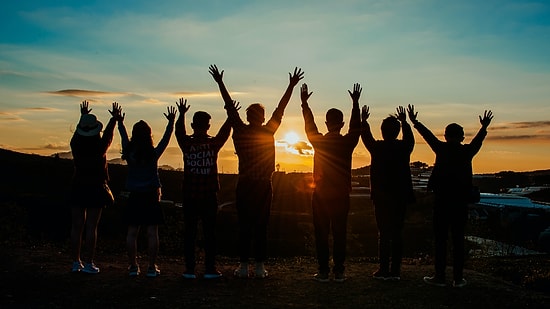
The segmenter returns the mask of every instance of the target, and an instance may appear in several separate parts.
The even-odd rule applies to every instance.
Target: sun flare
[[[285,134],[284,139],[288,144],[289,145],[293,145],[297,143],[300,139],[299,135],[295,132],[294,131],[290,131]]]

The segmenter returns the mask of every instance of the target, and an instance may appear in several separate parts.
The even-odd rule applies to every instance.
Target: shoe
[[[463,278],[459,280],[454,280],[453,283],[453,287],[459,288],[463,287],[467,285],[467,281]]]
[[[334,275],[334,281],[337,282],[343,282],[347,279],[344,273],[345,272],[336,272]]]
[[[257,278],[262,279],[267,277],[268,275],[268,273],[266,269],[265,268],[264,263],[257,263],[256,265],[255,274],[255,278]]]
[[[86,263],[84,267],[81,270],[82,272],[90,274],[96,274],[100,272],[100,269],[97,267],[92,263]]]
[[[160,269],[156,266],[158,265],[153,265],[148,267],[146,276],[149,277],[156,277],[160,275]]]
[[[446,285],[445,281],[442,279],[436,278],[435,276],[431,277],[426,276],[423,279],[424,282],[430,285],[441,287],[445,287]]]
[[[238,267],[234,271],[234,276],[240,278],[247,278],[249,277],[248,272],[248,263],[240,263]]]
[[[195,270],[186,270],[182,275],[183,278],[186,279],[196,279],[197,277],[194,271]]]
[[[72,267],[71,272],[75,273],[79,272],[84,268],[83,264],[79,261],[74,261],[72,265]]]
[[[138,265],[130,265],[128,268],[129,276],[134,277],[139,275],[140,273],[140,269]]]
[[[390,280],[390,273],[386,271],[384,271],[380,269],[377,270],[377,271],[372,274],[373,278],[379,280]]]
[[[319,272],[313,276],[313,279],[319,282],[329,282],[329,277],[328,272]]]
[[[400,281],[401,277],[400,279],[400,274],[398,273],[390,272],[389,275],[386,280],[395,281]]]
[[[223,276],[222,273],[214,269],[215,270],[210,270],[206,272],[205,271],[204,278],[207,279],[217,279],[222,277]]]

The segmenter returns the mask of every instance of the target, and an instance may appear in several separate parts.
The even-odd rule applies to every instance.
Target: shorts
[[[114,198],[112,193],[107,183],[102,183],[98,184],[73,184],[71,190],[69,199],[71,208],[105,208],[114,204]]]
[[[130,192],[130,193],[125,210],[124,218],[126,218],[126,223],[129,225],[155,225],[164,224],[164,214],[160,205],[160,200],[161,192],[159,187],[150,191],[142,192]]]

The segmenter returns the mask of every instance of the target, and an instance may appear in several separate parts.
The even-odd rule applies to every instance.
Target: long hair
[[[128,146],[123,150],[122,159],[127,161],[129,157],[139,163],[148,162],[154,160],[154,149],[152,135],[152,129],[145,121],[141,120],[133,126],[132,133]]]

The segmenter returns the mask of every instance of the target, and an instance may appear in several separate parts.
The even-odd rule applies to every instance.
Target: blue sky
[[[163,112],[180,97],[187,97],[192,111],[205,110],[213,115],[211,134],[216,132],[225,116],[218,90],[208,73],[208,65],[215,64],[225,71],[225,82],[234,97],[245,106],[254,102],[262,102],[270,115],[288,83],[288,74],[296,65],[306,71],[304,80],[313,92],[310,102],[320,129],[324,130],[324,114],[328,108],[338,107],[349,117],[351,104],[347,91],[358,81],[363,87],[362,103],[370,106],[373,131],[378,138],[380,121],[400,105],[414,104],[419,112],[419,119],[440,136],[446,123],[457,122],[464,126],[469,138],[479,127],[477,116],[487,109],[493,110],[495,118],[483,149],[474,163],[475,171],[526,170],[549,168],[550,140],[550,3],[543,1],[344,1],[7,1],[0,12],[0,21],[3,30],[0,35],[0,113],[1,147],[27,152],[46,154],[69,151],[68,143],[79,115],[79,103],[86,98],[100,119],[106,124],[111,101],[119,102],[126,113],[126,126],[143,118],[153,126],[155,137],[160,138],[165,125]],[[297,86],[276,137],[283,140],[286,133],[294,131],[305,140]],[[311,158],[298,155],[281,146],[276,158],[284,170],[311,170]],[[232,144],[229,140],[220,156],[220,164],[228,172],[236,171]],[[174,138],[161,163],[181,167],[181,155]],[[433,155],[417,135],[417,145],[412,159],[433,163]],[[360,142],[354,157],[354,168],[368,164],[370,157]],[[119,157],[119,139],[116,135],[109,158]]]

